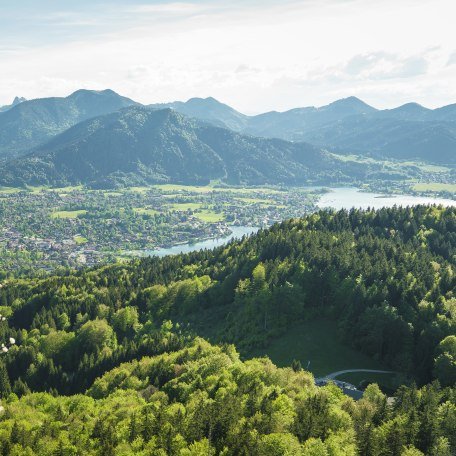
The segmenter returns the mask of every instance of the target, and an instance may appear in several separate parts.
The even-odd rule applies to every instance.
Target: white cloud
[[[413,100],[431,106],[444,104],[456,101],[456,65],[450,65],[454,34],[451,13],[453,0],[355,0],[239,2],[183,2],[125,5],[100,10],[59,12],[49,20],[55,40],[38,41],[25,47],[1,49],[0,104],[8,103],[15,94],[29,98],[54,95],[65,95],[78,88],[110,88],[146,103],[185,99],[195,96],[213,96],[245,112],[292,108],[299,105],[323,104],[343,96],[356,95],[377,106],[390,106]],[[59,15],[72,26],[61,26],[56,19]]]
[[[426,73],[428,68],[428,62],[424,55],[408,56],[404,57],[396,54],[381,52],[372,53],[354,56],[347,64],[345,68],[345,73],[351,77],[367,79],[384,79],[407,78],[415,77]]]
[[[456,51],[454,51],[449,57],[447,65],[449,66],[451,65],[455,65],[456,63]]]

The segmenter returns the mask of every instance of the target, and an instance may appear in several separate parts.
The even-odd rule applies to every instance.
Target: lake
[[[230,229],[232,233],[225,237],[209,239],[200,242],[181,244],[176,245],[169,248],[163,248],[155,250],[146,250],[141,253],[146,256],[157,256],[162,257],[168,255],[173,255],[206,249],[211,249],[225,244],[235,238],[239,239],[245,235],[249,235],[258,231],[258,227],[238,226],[231,226]]]
[[[319,208],[349,209],[353,207],[365,209],[369,207],[373,208],[390,207],[395,205],[400,206],[408,206],[420,204],[440,204],[444,206],[456,206],[456,201],[448,199],[424,197],[405,195],[386,195],[362,192],[356,188],[345,188],[329,188],[330,192],[323,194],[317,205]]]

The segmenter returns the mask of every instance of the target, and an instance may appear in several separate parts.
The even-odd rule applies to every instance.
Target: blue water
[[[395,205],[400,206],[410,206],[420,204],[440,204],[444,206],[456,206],[456,200],[445,199],[441,198],[434,198],[406,195],[391,195],[386,196],[379,194],[362,192],[356,188],[330,188],[330,192],[323,194],[317,205],[319,208],[349,209],[353,207],[358,208],[365,209],[369,207],[372,208],[391,207]]]
[[[232,233],[225,237],[210,239],[199,242],[182,244],[176,245],[169,248],[164,248],[153,250],[145,250],[142,254],[146,256],[157,256],[162,257],[168,255],[173,255],[206,249],[211,249],[225,244],[235,238],[239,239],[245,235],[249,235],[258,231],[259,228],[255,227],[241,226],[231,226],[230,229]]]

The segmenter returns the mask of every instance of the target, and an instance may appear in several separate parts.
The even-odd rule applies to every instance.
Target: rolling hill
[[[35,149],[31,154],[9,161],[0,168],[0,181],[2,185],[61,185],[82,183],[99,186],[110,186],[120,182],[136,183],[155,182],[205,183],[214,178],[237,184],[297,184],[322,182],[329,179],[333,182],[342,182],[357,176],[362,178],[366,170],[365,165],[353,163],[348,164],[335,159],[331,154],[309,144],[288,142],[283,140],[260,138],[241,134],[189,118],[171,109],[151,110],[144,107],[132,107],[80,123]]]

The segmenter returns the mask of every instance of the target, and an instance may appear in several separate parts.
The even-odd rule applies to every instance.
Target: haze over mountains
[[[378,110],[355,97],[349,97],[319,108],[313,107],[298,108],[283,112],[270,112],[254,116],[245,116],[212,98],[202,99],[191,99],[186,103],[173,103],[166,105],[184,114],[195,117],[242,132],[258,136],[275,137],[293,141],[304,141],[342,153],[354,153],[382,158],[417,159],[442,164],[456,164],[456,104],[432,110],[414,103],[410,103],[394,109]],[[151,105],[157,107],[164,105]]]
[[[212,98],[193,98],[187,101],[143,106],[110,90],[99,91],[79,90],[64,98],[46,98],[27,101],[17,97],[12,105],[4,107],[0,113],[0,181],[2,185],[90,183],[97,185],[109,184],[113,181],[202,183],[212,179],[220,179],[231,183],[248,184],[282,183],[295,184],[361,179],[373,169],[358,163],[346,164],[328,152],[385,158],[416,160],[452,166],[456,164],[456,104],[432,110],[413,103],[389,110],[379,110],[354,97],[338,100],[326,106],[298,108],[283,112],[271,112],[253,116],[247,116]]]

